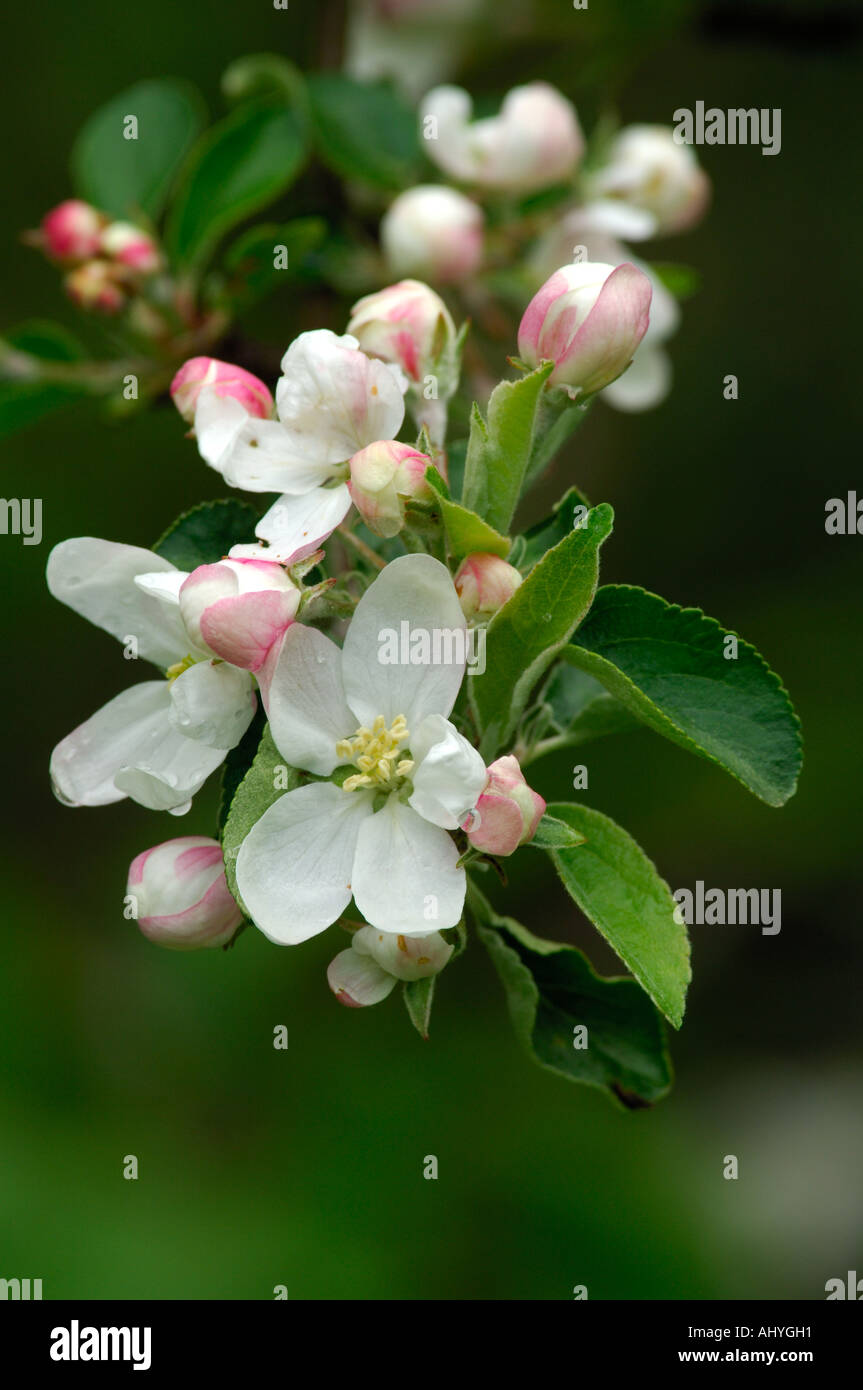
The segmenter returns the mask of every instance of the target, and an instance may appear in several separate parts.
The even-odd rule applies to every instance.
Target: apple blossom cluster
[[[46,257],[64,271],[64,288],[71,299],[82,308],[107,315],[117,315],[135,297],[144,281],[164,268],[164,260],[156,241],[149,232],[127,221],[114,220],[82,199],[68,199],[52,209],[43,217],[39,230],[28,235],[27,240],[42,250]]]
[[[183,569],[165,553],[86,536],[61,542],[50,554],[46,577],[51,594],[122,642],[126,658],[150,661],[158,674],[127,687],[58,744],[50,762],[55,794],[68,806],[102,806],[128,798],[151,810],[185,815],[208,778],[241,750],[255,720],[266,721],[265,796],[236,846],[197,835],[168,840],[138,855],[129,869],[126,904],[149,940],[181,950],[227,945],[246,920],[276,944],[297,945],[340,921],[352,938],[329,966],[329,984],[339,1002],[356,1007],[383,1000],[396,983],[426,980],[443,969],[457,949],[471,863],[498,862],[535,838],[546,803],[527,783],[515,750],[486,763],[464,691],[471,641],[517,596],[524,576],[498,552],[458,545],[441,523],[440,503],[447,490],[447,403],[458,386],[461,337],[442,298],[421,281],[405,280],[358,301],[342,336],[324,329],[301,333],[287,348],[274,389],[238,365],[196,356],[177,371],[170,393],[203,461],[235,489],[271,496],[255,527],[203,563]],[[632,265],[589,264],[557,270],[527,308],[517,340],[523,366],[554,400],[582,402],[626,370],[648,328],[652,285]],[[260,733],[235,797],[243,799],[265,748]],[[405,630],[412,649],[385,655],[385,637]],[[431,417],[421,384],[430,376],[440,385]],[[501,539],[463,507],[479,538]],[[414,444],[400,440],[408,414]]]
[[[637,259],[627,245],[689,231],[704,216],[709,200],[709,182],[691,147],[677,142],[672,127],[633,124],[592,148],[584,136],[574,106],[548,83],[537,81],[510,90],[496,115],[475,119],[470,94],[454,85],[439,86],[428,93],[419,107],[420,132],[427,155],[453,184],[423,184],[399,194],[383,216],[380,231],[381,247],[390,272],[463,288],[476,305],[484,272],[500,270],[534,290],[566,262],[637,266],[651,281],[654,302],[650,325],[629,372],[606,385],[603,397],[616,408],[633,412],[657,405],[671,389],[671,363],[663,346],[680,325],[678,302],[650,265]],[[552,210],[544,213],[527,203],[520,214],[517,200],[558,190]]]

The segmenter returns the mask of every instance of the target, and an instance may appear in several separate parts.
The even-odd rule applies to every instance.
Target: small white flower
[[[384,664],[379,660],[381,634],[407,620],[411,630],[465,632],[465,619],[448,570],[428,555],[410,555],[391,561],[359,602],[341,650],[321,632],[296,623],[287,630],[271,673],[262,688],[274,742],[287,763],[328,779],[338,767],[353,767],[343,785],[318,781],[281,796],[261,817],[242,844],[237,861],[238,888],[247,909],[266,937],[283,944],[298,944],[335,922],[353,897],[361,914],[380,931],[420,936],[455,926],[461,918],[466,880],[451,834],[475,803],[487,780],[482,758],[448,720],[464,674],[467,642],[452,643],[453,661],[436,665]]]
[[[180,814],[188,810],[193,796],[243,735],[257,708],[252,675],[212,656],[186,629],[179,608],[179,590],[187,575],[155,553],[136,547],[86,537],[67,540],[54,548],[48,560],[47,583],[52,595],[125,644],[133,644],[135,654],[166,670],[169,679],[146,681],[122,692],[59,743],[51,756],[51,774],[56,796],[68,805],[104,805],[129,797],[144,806]]]

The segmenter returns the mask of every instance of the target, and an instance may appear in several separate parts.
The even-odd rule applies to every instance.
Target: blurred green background
[[[716,191],[709,219],[692,235],[656,244],[655,256],[698,265],[704,280],[671,347],[677,376],[671,399],[651,414],[625,417],[599,405],[545,491],[549,502],[576,476],[591,498],[614,503],[618,527],[603,556],[605,580],[640,583],[673,601],[698,605],[753,641],[783,676],[803,718],[807,755],[799,796],[780,812],[763,806],[727,777],[645,731],[602,742],[534,769],[544,795],[566,797],[575,760],[589,765],[589,803],[613,815],[640,840],[671,884],[781,888],[782,934],[771,938],[747,927],[693,927],[694,982],[684,1031],[671,1039],[677,1087],[654,1111],[621,1114],[602,1096],[536,1070],[514,1043],[497,977],[478,944],[441,982],[429,1044],[413,1034],[397,994],[368,1012],[338,1009],[327,990],[324,967],[341,944],[328,934],[298,950],[278,949],[250,930],[230,953],[172,954],[151,947],[121,915],[126,866],[136,852],[173,834],[211,832],[216,787],[180,822],[129,805],[71,812],[53,801],[46,776],[50,747],[129,680],[118,645],[49,599],[42,576],[50,545],[86,533],[148,546],[182,508],[221,489],[182,435],[170,405],[111,426],[84,404],[2,444],[2,495],[44,498],[42,547],[3,537],[4,853],[0,1107],[0,1276],[43,1278],[45,1298],[269,1298],[280,1283],[297,1299],[567,1299],[583,1283],[592,1299],[823,1298],[825,1280],[860,1266],[863,1064],[860,1051],[860,587],[863,538],[825,536],[825,500],[860,489],[859,218],[854,150],[859,149],[860,15],[851,5],[595,3],[580,13],[560,3],[503,6],[454,62],[451,74],[481,93],[544,76],[574,98],[588,127],[603,103],[617,101],[625,120],[669,122],[678,105],[781,107],[783,146],[775,159],[745,147],[701,150]],[[69,141],[91,109],[137,78],[174,74],[195,80],[218,111],[218,75],[240,53],[278,50],[306,67],[332,51],[341,7],[292,1],[288,12],[221,1],[193,8],[146,0],[122,12],[100,0],[15,7],[5,15],[3,324],[62,313],[55,273],[16,239],[67,193]],[[615,961],[533,856],[520,856],[506,908],[540,933],[582,943],[601,970]],[[250,329],[279,350],[306,324],[290,290],[257,312]],[[723,401],[722,378],[739,376],[740,400]],[[123,1181],[125,1154],[138,1155],[140,1180]],[[726,1154],[739,1157],[739,1181],[722,1179]],[[439,1181],[422,1178],[427,1154],[439,1157]],[[277,1024],[290,1029],[286,1053],[271,1046]]]

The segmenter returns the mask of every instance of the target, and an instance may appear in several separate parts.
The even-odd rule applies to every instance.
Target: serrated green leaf
[[[783,685],[755,649],[696,608],[683,609],[639,588],[614,584],[601,588],[575,642],[563,652],[566,660],[594,677],[642,722],[684,748],[723,767],[762,800],[773,806],[783,805],[794,792],[802,760],[799,722]],[[734,649],[727,637],[736,639],[736,658],[723,654]]]
[[[192,571],[200,565],[215,563],[226,556],[233,544],[252,542],[259,515],[255,508],[243,501],[232,499],[222,499],[200,504],[184,514],[173,523],[153,546],[153,550],[183,571]]]
[[[491,395],[486,420],[477,405],[473,406],[466,457],[462,502],[467,509],[476,513],[503,535],[508,532],[523,486],[534,437],[534,427],[540,394],[554,364],[546,363],[518,380],[498,383]]]
[[[650,1105],[666,1094],[671,1084],[671,1072],[661,1019],[640,987],[631,979],[603,979],[596,975],[582,953],[574,947],[538,939],[512,918],[498,916],[472,884],[469,902],[478,919],[478,933],[489,953],[505,988],[509,1010],[517,1036],[539,1065],[567,1079],[600,1088],[631,1109]]]
[[[206,133],[193,151],[169,219],[166,238],[170,254],[183,266],[200,266],[228,230],[282,195],[295,179],[306,155],[305,130],[300,116],[288,107],[242,106]]]
[[[501,750],[513,733],[538,681],[568,642],[592,602],[598,578],[599,549],[613,526],[613,509],[604,503],[590,511],[585,526],[570,532],[557,546],[549,550],[487,627],[485,671],[468,674],[470,697],[482,736],[481,750],[487,761]]]
[[[675,917],[676,904],[670,889],[639,845],[615,822],[591,808],[567,803],[552,803],[547,811],[585,837],[579,848],[551,851],[551,857],[566,889],[577,905],[607,940],[658,1007],[676,1028],[682,1023],[687,987],[691,978],[687,929]]]
[[[363,181],[388,189],[405,188],[414,181],[419,155],[415,112],[388,85],[364,83],[343,75],[328,72],[315,74],[308,79],[310,106],[319,151],[324,162],[344,178]]]
[[[242,781],[252,764],[259,747],[266,724],[266,716],[260,698],[254,717],[240,742],[227,752],[222,768],[221,789],[217,824],[219,836],[221,836],[235,795]]]
[[[300,783],[300,772],[286,764],[274,742],[267,723],[262,735],[255,758],[236,790],[225,821],[222,836],[222,845],[227,883],[232,894],[242,909],[246,911],[237,887],[236,863],[240,848],[247,835],[268,808],[287,792],[296,789]]]
[[[533,838],[527,843],[538,848],[547,849],[573,848],[584,842],[584,836],[566,823],[546,812],[542,817]]]
[[[565,538],[567,534],[585,521],[592,505],[579,489],[573,485],[555,505],[551,515],[527,530],[521,537],[517,538],[520,542],[517,554],[517,567],[525,574],[552,548]]]
[[[428,1040],[431,1010],[435,991],[436,976],[431,976],[420,980],[403,982],[403,996],[408,1014],[415,1028],[424,1040]]]
[[[162,211],[179,166],[205,122],[205,110],[199,93],[188,84],[167,78],[138,82],[95,111],[86,122],[72,147],[71,162],[74,187],[78,195],[105,212],[134,220],[140,212],[154,221]],[[127,139],[124,135],[127,115],[137,119],[137,139]]]
[[[438,494],[438,503],[447,536],[449,551],[454,558],[460,559],[472,553],[491,553],[505,559],[510,549],[510,539],[502,535],[473,512],[449,499],[445,484],[433,465],[426,470],[426,478]]]
[[[550,711],[554,728],[572,746],[598,738],[640,727],[640,721],[629,710],[606,691],[599,681],[567,663],[561,662],[553,670],[540,698]]]

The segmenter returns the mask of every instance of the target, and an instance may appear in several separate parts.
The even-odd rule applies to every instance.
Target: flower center
[[[166,668],[166,678],[170,683],[175,680],[187,670],[197,663],[198,658],[196,658],[189,653],[183,659]]]
[[[344,791],[350,791],[365,788],[377,791],[391,791],[414,770],[413,759],[400,757],[410,737],[405,715],[397,715],[388,729],[384,716],[378,715],[371,729],[361,726],[352,737],[338,742],[336,746],[337,755],[352,762],[359,770],[357,774],[349,776],[342,784]]]

